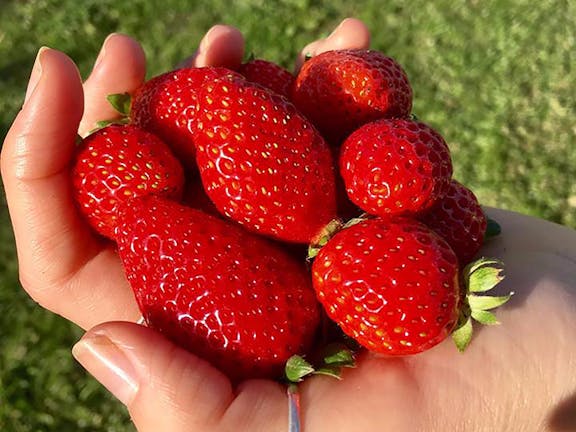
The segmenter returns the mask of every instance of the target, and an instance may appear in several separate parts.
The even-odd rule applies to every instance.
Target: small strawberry
[[[292,95],[293,102],[313,123],[332,145],[339,145],[346,136],[365,123],[381,118],[406,117],[410,114],[412,107],[412,90],[405,72],[396,61],[377,51],[354,49],[329,51],[313,57],[306,61],[297,76]]]
[[[299,243],[308,243],[315,234],[336,215],[334,168],[329,148],[317,130],[283,97],[257,84],[234,77],[222,77],[205,83],[199,95],[195,126],[195,136],[197,165],[207,194],[222,213],[253,231],[281,240]]]
[[[183,169],[166,144],[154,135],[135,126],[127,125],[109,125],[91,134],[82,141],[77,149],[71,172],[74,197],[80,210],[95,230],[106,237],[113,239],[119,208],[134,197],[152,194],[160,195],[176,200],[181,197],[184,184]]]
[[[476,197],[472,191],[453,179],[444,197],[437,201],[432,208],[422,215],[419,219],[446,240],[455,252],[462,266],[468,264],[480,249],[483,243],[487,225],[487,219]]]
[[[119,251],[128,279],[144,317],[149,326],[158,330],[174,342],[209,361],[236,380],[260,377],[279,377],[287,360],[294,354],[306,352],[312,343],[319,321],[319,308],[305,266],[268,240],[249,233],[240,226],[159,197],[145,197],[133,201],[121,211],[117,234]]]
[[[445,339],[457,324],[460,307],[460,291],[458,262],[454,253],[447,243],[423,224],[407,219],[399,218],[393,222],[377,218],[363,221],[337,232],[319,252],[312,265],[314,288],[329,317],[338,323],[343,331],[369,350],[392,355],[414,354],[430,348]]]
[[[314,289],[328,316],[361,345],[372,351],[390,355],[407,355],[419,353],[435,346],[451,334],[459,350],[464,351],[472,338],[472,319],[484,324],[498,324],[495,316],[489,311],[507,302],[512,294],[503,296],[491,296],[477,295],[491,289],[502,280],[500,261],[489,259],[482,259],[472,263],[460,272],[457,257],[447,242],[425,225],[412,219],[399,217],[387,218],[356,219],[345,225],[319,244],[320,248],[311,248],[311,257],[316,256],[312,266]]]
[[[447,192],[453,171],[449,149],[442,136],[430,127],[421,122],[407,119],[382,119],[364,125],[350,135],[343,144],[340,156],[340,172],[344,181],[349,198],[357,205],[368,213],[380,216],[418,214],[429,208]]]
[[[237,71],[249,81],[257,83],[272,90],[272,91],[289,99],[291,96],[292,87],[295,80],[295,76],[287,70],[272,62],[260,59],[253,59],[241,65]]]
[[[227,75],[236,73],[225,68],[219,67],[205,67],[203,68],[184,68],[168,72],[155,77],[143,84],[133,95],[129,114],[132,123],[154,133],[170,145],[175,153],[186,167],[195,170],[194,161],[194,145],[191,131],[195,120],[194,116],[196,108],[198,90],[204,81]]]

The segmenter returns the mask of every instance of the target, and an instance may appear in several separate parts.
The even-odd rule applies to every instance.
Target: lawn
[[[140,39],[148,55],[150,76],[168,69],[194,50],[202,34],[217,21],[235,25],[245,33],[249,52],[290,67],[297,51],[312,39],[325,35],[346,15],[363,19],[373,31],[373,47],[397,59],[406,69],[415,92],[414,113],[443,133],[452,150],[457,178],[475,190],[482,203],[523,212],[576,228],[576,67],[576,3],[571,1],[491,0],[484,1],[370,0],[355,2],[340,0],[246,0],[240,1],[120,0],[2,0],[0,7],[0,137],[5,135],[21,104],[29,72],[38,48],[43,44],[62,50],[74,59],[86,77],[105,35],[116,30]],[[16,258],[7,210],[3,202],[0,206],[0,430],[10,432],[47,431],[132,431],[127,412],[72,360],[69,349],[82,333],[74,326],[38,307],[19,289]]]

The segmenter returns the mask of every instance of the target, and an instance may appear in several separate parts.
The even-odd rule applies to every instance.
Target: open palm
[[[135,324],[140,315],[113,245],[94,235],[73,206],[68,170],[78,129],[82,135],[94,127],[96,121],[115,115],[104,98],[108,94],[135,90],[145,79],[145,57],[139,44],[126,36],[111,35],[91,75],[83,86],[74,63],[56,50],[42,49],[32,73],[25,104],[7,136],[2,151],[2,174],[17,244],[21,283],[31,296],[43,306],[89,330],[75,349],[76,358],[127,406],[139,431],[285,431],[289,420],[285,386],[268,380],[247,381],[235,389],[221,373],[199,358],[174,346],[152,330]],[[314,377],[300,385],[304,431],[451,431],[560,430],[576,418],[562,415],[562,407],[574,400],[576,351],[576,233],[566,228],[501,210],[487,210],[502,225],[503,235],[487,244],[481,253],[505,260],[507,277],[500,290],[517,294],[498,316],[504,325],[479,329],[468,351],[461,355],[448,341],[423,354],[404,358],[385,358],[366,353],[359,355],[357,368],[346,370],[341,382],[327,377]],[[216,26],[208,33],[195,56],[184,63],[197,65],[218,64],[233,67],[240,62],[243,54],[242,34],[227,26]],[[312,43],[302,52],[316,54],[327,49],[368,46],[370,36],[361,22],[347,19],[328,39]]]

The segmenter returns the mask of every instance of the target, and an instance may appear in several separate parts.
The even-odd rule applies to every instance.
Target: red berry
[[[225,68],[217,67],[207,67],[203,68],[184,68],[168,72],[155,77],[143,84],[133,95],[130,113],[131,122],[155,134],[169,144],[175,153],[186,167],[195,170],[195,156],[192,132],[197,101],[197,93],[199,88],[205,80],[212,80],[218,77],[236,73]]]
[[[284,68],[272,62],[260,59],[255,59],[241,65],[238,71],[243,76],[249,81],[257,83],[272,90],[272,91],[289,99],[291,96],[292,87],[295,80],[295,76]]]
[[[417,214],[429,208],[446,193],[453,171],[449,149],[443,138],[433,129],[421,122],[405,119],[381,119],[363,126],[350,135],[343,144],[340,157],[340,171],[344,181],[349,198],[366,212],[379,216]]]
[[[369,350],[390,355],[405,355],[418,353],[428,349],[445,339],[456,325],[459,316],[460,294],[458,261],[453,251],[445,241],[423,224],[406,218],[388,219],[375,218],[366,220],[336,233],[320,251],[313,263],[313,283],[319,299],[330,318],[340,325],[343,331]]]
[[[113,239],[117,220],[117,211],[129,200],[135,197],[152,194],[162,195],[168,198],[180,199],[184,183],[183,168],[165,143],[155,136],[135,126],[125,125],[111,125],[97,131],[85,138],[77,149],[72,169],[73,194],[80,210],[94,229],[102,235]]]
[[[294,354],[305,353],[312,343],[319,320],[319,308],[305,267],[281,249],[265,239],[251,234],[232,223],[158,197],[146,197],[131,202],[121,214],[118,235],[119,252],[129,281],[146,322],[176,343],[211,362],[235,380],[260,377],[279,378],[286,360]]]
[[[297,76],[293,92],[292,99],[296,105],[319,129],[327,140],[334,145],[339,145],[346,136],[365,123],[381,118],[406,117],[410,114],[412,107],[412,91],[405,72],[396,61],[376,51],[355,49],[324,52],[306,61]]]
[[[222,213],[251,230],[282,240],[292,242],[308,243],[315,234],[336,215],[334,168],[329,148],[315,128],[284,98],[261,86],[242,79],[226,77],[205,83],[199,97],[195,136],[198,168],[207,194]]]
[[[487,224],[487,219],[476,197],[473,192],[455,180],[452,180],[444,197],[437,201],[431,209],[421,216],[420,220],[446,240],[455,252],[462,266],[468,264],[478,252],[482,246]]]

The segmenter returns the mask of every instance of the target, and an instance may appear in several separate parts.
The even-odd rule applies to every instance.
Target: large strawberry
[[[350,135],[343,144],[340,156],[340,170],[349,198],[366,212],[380,216],[415,214],[421,213],[430,207],[445,194],[449,186],[453,170],[449,149],[442,136],[433,129],[422,122],[408,119],[382,119],[364,125]]]
[[[451,334],[459,350],[464,350],[470,342],[472,334],[472,319],[484,324],[499,323],[489,310],[507,302],[511,295],[499,296],[477,295],[491,289],[503,279],[501,262],[491,259],[478,260],[460,271],[457,257],[447,242],[425,225],[409,217],[360,219],[353,220],[334,234],[318,249],[311,248],[311,256],[316,256],[312,266],[314,288],[329,317],[361,345],[372,351],[389,355],[407,355],[419,353],[435,346]]]
[[[447,241],[455,252],[462,266],[468,264],[480,249],[483,243],[487,225],[487,219],[476,197],[472,191],[455,180],[452,180],[444,197],[437,201],[434,206],[421,216],[420,220],[430,227]]]
[[[129,281],[146,322],[175,342],[210,361],[234,379],[261,377],[279,377],[286,361],[293,354],[306,352],[312,343],[319,320],[319,308],[305,266],[279,247],[265,239],[249,233],[238,225],[158,197],[146,197],[131,202],[121,214],[117,233],[119,252]]]
[[[196,145],[197,163],[206,192],[221,212],[252,230],[285,241],[307,243],[336,213],[335,183],[333,162],[329,148],[317,130],[296,109],[288,100],[264,87],[236,77],[223,77],[205,83],[199,95],[194,138]]]
[[[425,350],[437,344],[448,336],[457,323],[459,315],[460,299],[459,271],[457,258],[447,243],[423,224],[402,217],[393,221],[378,218],[365,220],[338,232],[320,250],[313,263],[313,283],[318,297],[329,317],[338,323],[344,332],[372,351],[394,355],[414,354]]]
[[[145,83],[133,95],[129,114],[132,123],[152,132],[169,144],[186,167],[194,170],[194,147],[192,135],[192,130],[196,108],[198,90],[204,81],[235,73],[225,68],[219,67],[206,67],[204,68],[184,68],[164,73],[151,79]]]
[[[405,117],[410,114],[412,107],[412,90],[406,74],[400,65],[394,60],[377,51],[370,50],[351,49],[329,51],[313,57],[306,61],[299,72],[293,90],[292,99],[298,108],[315,124],[330,143],[337,146],[351,132],[366,123],[380,118]]]
[[[242,64],[238,70],[248,81],[254,82],[262,85],[287,98],[291,98],[292,87],[295,81],[295,76],[287,70],[272,62],[261,59],[254,59]]]
[[[183,169],[167,145],[154,135],[135,126],[127,125],[110,125],[95,132],[84,139],[77,148],[72,167],[73,194],[80,210],[95,230],[107,237],[113,239],[118,209],[134,197],[152,194],[162,195],[168,198],[177,199],[181,197],[184,184]]]

